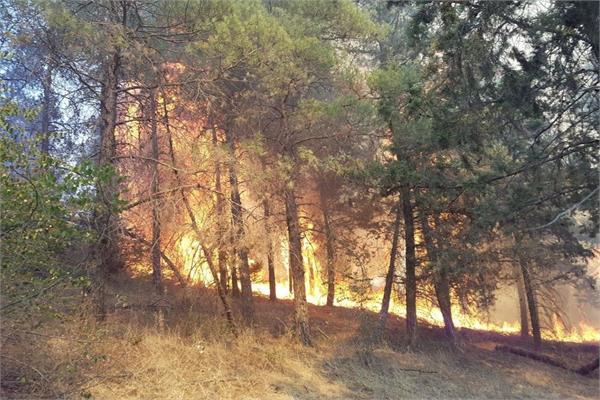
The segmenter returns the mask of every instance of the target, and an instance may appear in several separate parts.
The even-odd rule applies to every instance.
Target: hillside
[[[245,329],[235,339],[224,326],[216,296],[209,289],[168,287],[170,301],[166,315],[166,327],[163,333],[156,330],[152,308],[151,281],[143,279],[128,280],[121,277],[111,284],[113,302],[105,325],[94,325],[84,314],[69,320],[49,320],[27,331],[3,325],[2,398],[143,398],[301,399],[499,398],[594,399],[599,395],[597,376],[586,377],[518,356],[494,351],[494,343],[505,343],[526,346],[517,338],[486,332],[461,330],[462,344],[458,350],[446,345],[438,328],[420,327],[418,346],[408,349],[403,342],[403,319],[391,317],[385,344],[372,344],[370,336],[377,315],[367,311],[334,307],[309,306],[315,345],[311,348],[300,346],[291,336],[289,330],[293,309],[290,301],[278,301],[275,305],[263,298],[256,298],[256,325],[251,329]],[[591,360],[599,349],[594,345],[549,343],[543,350],[575,367]],[[80,304],[63,305],[76,309]]]

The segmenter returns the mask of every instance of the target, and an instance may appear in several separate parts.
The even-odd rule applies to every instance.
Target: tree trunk
[[[542,343],[541,334],[541,329],[539,319],[539,315],[535,295],[534,289],[532,284],[528,265],[525,262],[521,261],[520,264],[526,296],[529,310],[530,320],[531,320],[534,348],[539,349]]]
[[[520,320],[520,329],[522,338],[529,338],[529,331],[528,310],[527,299],[525,291],[523,277],[521,272],[519,268],[515,266],[515,281],[517,289],[519,302]]]
[[[291,268],[291,267],[288,266],[288,289],[290,294],[292,294],[294,293],[293,284],[293,272]]]
[[[232,160],[229,165],[229,172],[231,191],[231,209],[234,228],[234,237],[235,247],[239,264],[239,268],[241,287],[242,312],[246,321],[252,321],[254,312],[252,301],[252,293],[250,271],[247,248],[243,243],[245,232],[242,210],[242,206],[236,167],[235,152],[235,139],[229,131],[227,138],[232,154]]]
[[[152,172],[151,195],[153,197],[152,206],[152,260],[153,282],[156,291],[159,296],[163,295],[162,281],[161,258],[161,246],[160,242],[161,238],[160,209],[159,199],[155,196],[160,190],[160,181],[158,164],[159,154],[159,149],[157,125],[156,112],[156,95],[154,90],[151,90],[149,98],[150,105],[149,109],[150,127],[152,157],[155,161],[152,164]]]
[[[171,259],[162,252],[161,253],[161,258],[171,270],[182,287],[186,287],[187,285],[186,281],[182,275],[177,267]],[[142,244],[150,249],[152,248],[152,242],[147,241],[137,233],[129,229],[125,229],[124,233],[136,241]]]
[[[203,245],[200,245],[216,285],[217,293],[223,305],[226,318],[232,332],[237,336],[237,329],[233,318],[233,314],[229,300],[222,289],[222,286],[219,280],[219,274],[212,261],[212,255],[208,249]],[[168,134],[169,148],[173,169],[178,186],[182,186],[182,182],[177,169],[177,165],[174,150],[168,117],[168,108],[167,108],[166,100],[163,101],[165,124]],[[183,202],[194,231],[198,240],[201,241],[202,235],[188,198],[183,187],[180,192]],[[163,92],[163,99],[167,99],[166,98]]]
[[[596,359],[591,362],[587,364],[582,366],[574,371],[579,374],[586,375],[595,370],[599,368],[600,364],[600,358],[596,357]]]
[[[48,61],[42,82],[43,90],[43,102],[41,116],[41,133],[42,137],[41,146],[41,152],[47,155],[49,154],[50,142],[51,120],[51,112],[53,107],[52,96],[52,77],[53,69],[52,65]]]
[[[105,285],[109,272],[121,269],[121,262],[118,245],[118,218],[113,211],[113,205],[118,193],[118,180],[114,176],[106,185],[99,185],[98,190],[100,200],[103,205],[97,214],[97,227],[99,234],[99,264],[96,269],[94,289],[94,299],[98,320],[104,320],[106,312],[105,307]],[[99,164],[103,166],[108,165],[113,165],[113,160],[116,154],[116,142],[115,133],[117,118],[117,96],[121,57],[117,50],[105,64],[100,106],[100,139]]]
[[[405,281],[406,289],[406,331],[408,340],[411,345],[416,341],[417,326],[416,303],[416,261],[415,248],[414,225],[413,207],[411,201],[409,186],[403,186],[401,190],[402,206],[402,210],[404,222],[405,236],[405,249],[406,271]]]
[[[500,351],[507,352],[525,357],[541,362],[557,367],[572,371],[573,370],[561,361],[540,353],[536,353],[523,349],[516,347],[505,345],[496,345],[495,348],[496,351]]]
[[[237,270],[237,266],[233,263],[231,266],[231,275],[232,295],[233,297],[237,298],[241,297],[241,293],[239,287]]]
[[[386,277],[381,308],[379,316],[379,325],[377,335],[380,339],[383,335],[385,328],[389,313],[389,307],[394,280],[396,267],[396,262],[398,250],[398,244],[400,229],[402,215],[400,205],[396,204],[394,207],[395,217],[393,228],[392,244],[391,248],[388,271]]]
[[[335,257],[335,247],[334,243],[335,239],[331,226],[330,217],[330,212],[326,194],[324,193],[323,182],[320,182],[319,195],[320,193],[320,203],[324,226],[324,230],[326,245],[326,259],[327,281],[327,295],[326,306],[333,306],[335,297],[335,282],[336,278]]]
[[[444,267],[440,266],[435,245],[433,239],[433,235],[430,228],[427,215],[421,212],[420,219],[423,237],[428,256],[434,271],[434,288],[439,307],[443,317],[445,334],[453,344],[456,340],[455,328],[453,322],[451,305],[450,288],[447,272]],[[440,226],[436,218],[436,226]]]
[[[224,196],[222,192],[221,177],[221,165],[220,161],[217,161],[215,167],[215,181],[216,203],[216,209],[218,228],[217,226],[218,244],[218,257],[217,259],[221,285],[224,293],[228,293],[227,253],[224,244],[226,235],[224,231],[225,222],[224,213],[224,202],[225,204]],[[213,144],[217,147],[218,141],[215,127],[211,127]]]
[[[264,221],[264,226],[266,235],[267,245],[267,260],[269,283],[269,297],[271,301],[275,301],[277,299],[276,290],[276,283],[275,270],[273,248],[271,231],[270,222],[270,207],[269,202],[267,198],[263,199]]]
[[[201,248],[214,280],[217,289],[217,293],[223,305],[226,318],[231,329],[233,334],[237,337],[237,329],[234,322],[233,313],[230,305],[226,295],[222,288],[224,288],[219,281],[219,276],[218,271],[214,264],[211,251],[205,245],[201,244]],[[199,230],[194,218],[193,224],[197,233],[199,233]]]
[[[293,187],[288,187],[285,191],[285,203],[289,242],[289,262],[293,277],[295,323],[296,333],[301,342],[305,345],[312,345],[311,341],[308,316],[308,309],[306,297],[305,275],[302,251],[301,235],[299,223],[298,210],[294,191]]]

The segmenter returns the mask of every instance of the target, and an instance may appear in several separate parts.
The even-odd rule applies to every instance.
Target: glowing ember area
[[[210,287],[214,282],[212,275],[193,233],[187,233],[179,239],[176,246],[178,250],[178,260],[183,265],[182,274],[191,282]],[[313,225],[309,225],[303,237],[302,246],[305,269],[306,299],[310,304],[324,306],[327,298],[326,284],[321,280],[322,273],[321,265],[316,255],[318,247],[312,238],[311,230]],[[553,315],[551,327],[542,330],[542,337],[547,340],[583,343],[600,342],[600,330],[595,328],[583,321],[568,329],[557,317]],[[520,326],[518,321],[493,322],[464,312],[455,303],[452,307],[453,320],[455,327],[494,332],[510,335],[520,334]],[[366,300],[358,301],[346,283],[338,282],[336,290],[335,306],[347,308],[362,308],[376,313],[380,312],[383,293],[382,290],[372,292]],[[442,313],[436,305],[417,302],[417,315],[420,321],[434,326],[443,327],[444,323]],[[287,279],[279,279],[276,283],[277,299],[292,300],[294,297]],[[252,282],[253,293],[269,297],[269,281],[261,280]],[[284,276],[289,276],[288,263],[289,257],[287,240],[280,240],[280,253],[285,272]],[[404,303],[392,301],[390,305],[390,312],[404,318],[406,313]]]
[[[545,329],[542,334],[543,339],[568,342],[587,343],[600,342],[600,331],[583,322],[569,330],[554,317],[552,329]],[[495,332],[510,335],[520,333],[520,327],[518,322],[503,322],[502,324],[487,322],[461,312],[458,306],[453,306],[453,319],[456,327]],[[363,308],[375,312],[380,312],[382,293],[377,293],[367,302],[360,303],[352,300],[347,296],[340,300],[335,300],[335,306],[350,308]],[[435,326],[443,327],[444,323],[440,310],[436,307],[429,307],[422,305],[417,306],[417,315],[420,320]],[[277,282],[276,287],[278,299],[293,299],[293,294],[289,292],[289,284]],[[253,284],[253,291],[264,296],[269,296],[269,282],[258,282]],[[307,294],[307,302],[316,305],[325,305],[326,293],[315,295]],[[404,318],[405,314],[404,304],[399,303],[390,305],[390,312]]]

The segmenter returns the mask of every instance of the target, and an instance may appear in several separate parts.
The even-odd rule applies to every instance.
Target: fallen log
[[[528,358],[554,366],[565,369],[570,370],[570,368],[560,361],[554,359],[548,356],[519,348],[505,345],[497,345],[495,348],[496,351],[502,351],[507,352],[518,355]]]
[[[571,368],[564,363],[546,355],[529,351],[524,349],[505,345],[496,345],[494,350],[507,352],[521,356],[551,365],[560,368],[583,375],[585,375],[598,368],[599,359],[597,358],[592,362],[576,369]]]
[[[583,375],[586,375],[595,370],[599,368],[600,363],[600,359],[598,356],[596,359],[588,364],[584,365],[575,371],[576,372]]]

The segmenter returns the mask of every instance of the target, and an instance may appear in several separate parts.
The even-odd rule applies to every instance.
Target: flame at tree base
[[[600,343],[600,331],[582,321],[571,329],[566,328],[555,316],[552,321],[553,325],[551,329],[544,329],[541,336],[545,340],[580,343]],[[507,322],[497,323],[481,320],[474,316],[463,313],[458,306],[453,306],[453,321],[456,328],[464,328],[483,331],[488,331],[508,335],[520,334],[520,322]],[[382,293],[376,293],[367,300],[362,302],[355,301],[348,296],[335,300],[334,305],[339,307],[350,308],[361,308],[378,313],[381,308]],[[441,311],[436,307],[421,304],[417,305],[417,314],[419,319],[437,327],[443,327],[444,323]],[[317,295],[307,291],[307,302],[316,305],[326,305],[326,293],[317,290]],[[288,285],[277,282],[276,289],[278,299],[293,299],[293,295],[289,290]],[[269,295],[269,282],[252,282],[253,292],[265,296]],[[405,309],[403,304],[391,303],[390,312],[401,317],[405,317]]]

